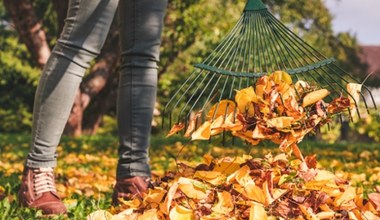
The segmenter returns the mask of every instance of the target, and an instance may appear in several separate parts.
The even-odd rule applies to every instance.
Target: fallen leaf
[[[212,209],[214,212],[223,214],[227,215],[234,209],[234,205],[232,197],[230,193],[226,191],[222,191],[217,193],[218,197],[218,202]]]
[[[172,208],[169,215],[170,219],[175,220],[192,220],[194,218],[192,210],[184,207],[180,205],[176,205],[176,206]]]
[[[182,123],[178,123],[174,125],[173,125],[171,129],[167,135],[166,137],[169,137],[184,129],[185,127],[186,126]]]
[[[259,204],[253,202],[250,208],[249,220],[267,220],[268,218],[267,214],[263,206]]]
[[[112,214],[104,210],[99,210],[97,211],[96,211],[88,215],[86,219],[89,220],[110,220],[113,216]]]
[[[192,140],[209,140],[211,136],[211,123],[207,121],[201,125],[193,134],[192,132],[191,138],[192,136]]]
[[[321,89],[309,93],[303,98],[302,107],[306,107],[315,103],[321,100],[330,94],[330,92],[326,89]]]

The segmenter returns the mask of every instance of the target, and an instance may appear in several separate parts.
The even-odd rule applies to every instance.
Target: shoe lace
[[[35,174],[34,177],[33,182],[34,180],[34,189],[35,195],[37,195],[46,192],[56,192],[56,188],[55,187],[53,169],[51,168],[39,168],[33,170]]]

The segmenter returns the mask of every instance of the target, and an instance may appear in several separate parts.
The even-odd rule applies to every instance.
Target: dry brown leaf
[[[167,135],[166,137],[169,137],[184,129],[185,127],[186,126],[182,123],[178,123],[174,125],[173,125],[171,129]]]

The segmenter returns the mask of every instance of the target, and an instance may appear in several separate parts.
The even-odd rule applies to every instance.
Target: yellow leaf
[[[247,111],[248,115],[253,116],[254,114],[254,107],[252,103],[253,102],[258,102],[258,100],[255,92],[252,86],[244,89],[236,91],[235,100],[240,113],[245,114]]]
[[[149,209],[151,210],[143,211],[145,212],[136,219],[140,220],[159,220],[159,218],[157,216],[157,210],[155,209]]]
[[[216,104],[211,108],[206,117],[207,120],[210,120],[215,119],[221,116],[225,117],[227,115],[235,111],[235,108],[236,106],[234,102],[230,100],[222,100]]]
[[[193,212],[192,210],[184,207],[180,205],[177,205],[171,209],[169,216],[171,220],[190,220],[194,219]]]
[[[306,218],[308,220],[319,220],[319,218],[315,215],[311,209],[312,208],[308,208],[302,205],[299,205],[300,208],[302,212]]]
[[[205,154],[204,156],[203,154],[203,159],[206,165],[209,166],[213,160],[213,158],[211,154]]]
[[[194,140],[209,140],[211,136],[211,123],[209,121],[205,121],[191,136],[193,141]]]
[[[234,136],[241,138],[241,139],[246,141],[252,145],[256,145],[260,143],[260,141],[256,139],[253,138],[253,132],[248,130],[247,131],[243,132],[245,131],[233,131],[232,134]]]
[[[260,204],[252,203],[251,208],[250,206],[250,211],[249,220],[267,220],[268,218],[266,211],[262,205]]]
[[[319,219],[333,219],[335,215],[335,212],[331,211],[327,212],[320,212],[316,214],[316,217]]]
[[[223,184],[226,180],[226,176],[220,172],[214,171],[196,171],[194,175],[194,178],[198,178],[203,180],[213,185],[219,185]]]
[[[343,205],[345,203],[350,202],[348,201],[353,201],[356,195],[356,192],[354,187],[348,187],[341,195],[336,198],[335,199],[333,203],[335,207],[339,207]]]
[[[160,187],[156,187],[153,189],[149,189],[147,194],[143,201],[145,203],[152,204],[150,205],[155,204],[159,205],[161,202],[164,196],[165,196],[166,190]]]
[[[227,158],[229,157],[218,160],[214,167],[213,171],[219,172],[227,176],[233,173],[239,169],[240,169],[240,164],[235,160],[237,159]]]
[[[303,99],[302,107],[305,107],[313,104],[321,100],[330,94],[330,92],[326,89],[321,89],[319,90],[318,90],[308,93]]]
[[[178,188],[178,183],[176,182],[174,182],[172,186],[171,185],[167,193],[164,203],[162,203],[160,208],[163,213],[169,213],[170,208],[175,194]]]
[[[124,206],[128,207],[129,208],[137,208],[141,205],[141,201],[138,199],[136,198],[132,200],[126,200],[120,199],[120,201],[123,205]]]
[[[350,83],[348,83],[346,87],[347,90],[350,95],[348,97],[350,101],[351,115],[352,117],[356,114],[356,105],[359,106],[360,95],[362,86],[362,84]]]
[[[273,127],[279,130],[286,129],[286,128],[290,128],[292,123],[294,120],[294,118],[292,117],[287,117],[283,116],[285,117],[280,117],[272,118],[268,120],[267,119],[267,123],[268,127]]]
[[[246,196],[250,199],[256,201],[262,204],[267,205],[268,202],[266,200],[265,195],[262,189],[259,187],[255,185],[254,181],[253,181],[246,185],[245,184],[245,188]]]
[[[134,219],[138,219],[137,218],[138,213],[134,213],[135,208],[128,208],[130,209],[126,209],[120,213],[117,213],[119,214],[113,216],[111,219],[112,220],[117,220],[132,219],[130,220]]]
[[[277,84],[285,83],[289,85],[293,84],[292,83],[292,80],[290,75],[287,73],[283,71],[276,71],[272,73],[270,77],[271,77],[273,81]]]
[[[99,210],[97,211],[96,211],[92,213],[85,218],[88,220],[110,220],[113,216],[112,214],[104,210]]]
[[[234,209],[234,205],[231,194],[229,192],[225,191],[221,192],[219,192],[217,193],[218,197],[218,202],[212,209],[214,212],[219,213],[225,214],[227,215]]]
[[[198,181],[192,179],[181,177],[180,177],[178,181],[179,189],[188,197],[193,199],[197,199],[199,200],[203,199],[207,197],[206,190],[207,190],[207,186],[204,184]]]

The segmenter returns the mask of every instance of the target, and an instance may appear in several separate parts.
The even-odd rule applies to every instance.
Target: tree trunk
[[[80,136],[82,133],[84,112],[94,97],[104,90],[111,76],[115,72],[119,55],[118,47],[114,42],[118,42],[118,37],[117,26],[114,24],[111,28],[110,33],[105,43],[105,44],[96,64],[92,68],[89,74],[84,79],[77,93],[69,119],[64,132],[69,135]],[[86,130],[91,134],[95,133],[100,121],[98,120],[113,104],[105,104],[103,105],[99,105],[99,109],[92,109],[86,112],[86,115],[97,120],[90,120],[86,125]],[[111,90],[116,90],[117,86],[110,87],[112,88],[107,88],[104,92],[103,98],[107,97]],[[116,103],[109,99],[104,100],[100,98],[102,102],[108,103],[110,101]]]
[[[52,3],[53,3],[53,7],[57,15],[58,32],[60,33],[62,32],[65,21],[66,15],[67,17],[68,4],[68,0],[53,0]]]
[[[14,24],[21,40],[26,45],[37,65],[41,68],[45,65],[50,55],[51,51],[47,42],[45,32],[42,28],[42,24],[37,17],[31,1],[29,0],[4,0],[4,5]]]

